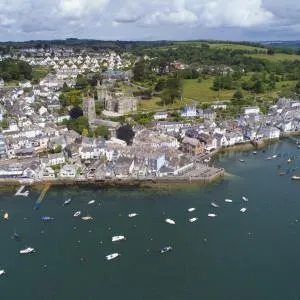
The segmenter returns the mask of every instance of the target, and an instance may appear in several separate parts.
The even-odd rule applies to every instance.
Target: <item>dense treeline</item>
[[[30,80],[32,79],[32,67],[27,63],[26,62],[7,59],[0,62],[0,78],[2,78],[6,81],[13,80],[18,80],[20,81],[25,79]]]

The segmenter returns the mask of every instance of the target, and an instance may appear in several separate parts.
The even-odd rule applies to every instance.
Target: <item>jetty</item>
[[[15,194],[15,196],[20,196],[27,197],[29,196],[29,192],[28,190],[24,191],[25,187],[23,184],[17,191]]]
[[[50,184],[46,184],[43,189],[39,197],[35,203],[34,208],[36,211],[39,208],[45,196],[51,185]]]

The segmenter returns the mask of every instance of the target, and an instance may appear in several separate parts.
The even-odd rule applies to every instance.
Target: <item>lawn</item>
[[[231,90],[213,91],[211,88],[213,84],[213,78],[208,78],[210,79],[204,80],[200,83],[195,79],[184,80],[184,89],[183,94],[184,98],[189,99],[205,102],[219,100],[230,100],[234,94],[235,90]]]
[[[273,54],[275,55],[261,54],[246,54],[244,55],[250,56],[254,58],[262,59],[267,60],[274,62],[279,61],[290,60],[294,61],[295,60],[300,60],[300,55],[293,54],[277,53]]]

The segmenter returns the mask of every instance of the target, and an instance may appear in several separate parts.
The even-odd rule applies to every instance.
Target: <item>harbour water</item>
[[[265,151],[259,150],[255,156],[252,152],[228,152],[221,156],[213,163],[226,168],[227,174],[223,180],[209,186],[165,190],[145,189],[107,189],[72,187],[50,187],[38,210],[32,210],[40,192],[29,187],[29,197],[14,197],[15,190],[1,190],[0,195],[1,218],[0,223],[0,269],[6,269],[6,274],[0,277],[0,291],[2,297],[9,300],[26,299],[60,300],[73,299],[141,299],[145,300],[160,299],[212,299],[275,300],[287,299],[300,300],[300,264],[299,260],[300,246],[300,181],[291,181],[291,175],[300,175],[300,151],[294,143],[287,140],[269,146]],[[79,210],[94,217],[93,221],[84,221],[73,217],[73,213]],[[36,253],[28,256],[20,256],[19,250],[29,246],[36,248]],[[117,243],[111,243],[113,235],[125,235],[128,240]],[[119,251],[121,257],[107,262],[105,255]],[[169,245],[173,246],[173,251],[161,255],[158,249]],[[55,217],[54,221],[46,222],[40,221],[41,216]],[[10,239],[15,231],[21,236],[21,241]],[[175,219],[176,225],[164,223],[165,218]],[[63,207],[63,201],[72,197],[71,205]],[[4,221],[2,217],[7,210],[10,220]],[[134,218],[128,218],[128,214],[134,212],[140,214]],[[195,223],[189,223],[188,218],[199,217]],[[214,219],[208,218],[208,213],[218,214]],[[268,156],[280,154],[277,158],[267,160]],[[211,207],[211,202],[218,203],[219,208]],[[233,199],[233,203],[225,203],[225,198]],[[194,212],[186,212],[191,207],[197,208]],[[244,214],[239,211],[243,207],[248,208]],[[246,196],[250,201],[244,202],[241,196]],[[87,205],[92,198],[96,200],[94,204]],[[292,163],[287,163],[288,157],[293,157]],[[283,171],[290,174],[278,176]],[[241,164],[240,159],[246,160]]]

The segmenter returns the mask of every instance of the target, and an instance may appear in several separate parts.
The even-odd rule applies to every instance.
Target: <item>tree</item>
[[[143,60],[141,60],[134,65],[133,70],[133,79],[136,81],[143,81],[145,78],[146,72],[146,68],[145,61]]]
[[[135,134],[131,126],[127,124],[128,125],[124,125],[118,128],[116,134],[118,139],[120,139],[126,142],[128,144],[126,145],[131,145],[133,141]]]
[[[105,137],[103,138],[107,140],[109,136],[109,131],[107,127],[102,125],[98,126],[94,131],[94,135],[97,137],[100,136]]]
[[[89,134],[89,132],[87,128],[85,128],[83,129],[81,134],[83,135],[81,136],[87,137]]]
[[[76,88],[80,89],[84,89],[84,88],[88,87],[89,83],[88,79],[86,79],[88,78],[84,76],[80,74],[80,75],[77,76],[76,83]]]
[[[267,54],[270,55],[274,55],[275,54],[275,50],[271,48],[270,47],[267,51]]]
[[[77,119],[82,116],[83,116],[83,111],[80,107],[76,106],[72,108],[69,112],[70,118],[73,119]]]
[[[245,97],[244,96],[241,90],[238,90],[234,93],[233,98],[233,99],[237,100],[241,100]]]
[[[50,150],[50,153],[54,154],[55,153],[61,153],[62,151],[62,146],[61,145],[57,145],[56,147]]]

